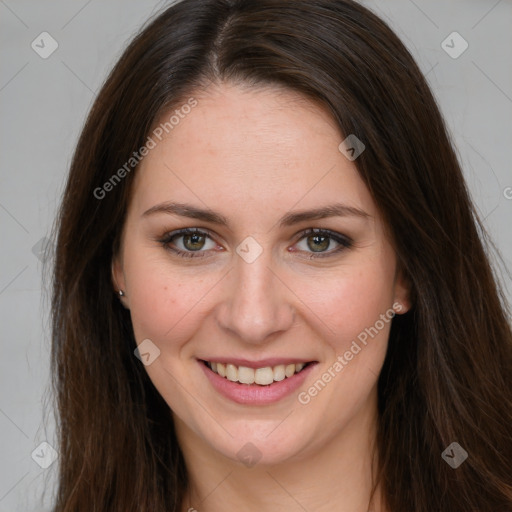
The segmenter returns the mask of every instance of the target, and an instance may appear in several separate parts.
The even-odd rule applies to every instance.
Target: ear
[[[394,297],[393,308],[397,314],[404,314],[410,310],[412,306],[412,285],[410,280],[400,268],[398,268],[396,273],[394,285]]]
[[[126,285],[122,261],[119,255],[115,255],[112,260],[111,271],[111,276],[114,292],[120,300],[122,305],[127,309],[129,309],[128,304],[128,295],[126,291]],[[123,296],[119,295],[120,289],[124,292]]]

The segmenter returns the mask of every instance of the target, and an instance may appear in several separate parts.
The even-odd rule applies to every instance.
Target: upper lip
[[[292,358],[269,358],[256,361],[251,361],[246,359],[238,358],[217,357],[213,356],[214,357],[200,359],[204,361],[228,364],[232,364],[239,367],[241,366],[255,369],[259,368],[272,367],[279,365],[297,364],[301,363],[305,364],[311,362],[317,362],[310,359]]]

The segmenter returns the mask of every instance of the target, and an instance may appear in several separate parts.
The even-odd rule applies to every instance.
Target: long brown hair
[[[184,0],[166,9],[147,25],[127,48],[100,91],[84,127],[75,152],[57,221],[52,303],[52,366],[58,415],[60,466],[55,512],[179,512],[187,479],[183,457],[175,437],[170,411],[133,352],[136,346],[129,314],[116,298],[111,279],[111,261],[118,248],[136,165],[100,199],[97,192],[146,141],[152,127],[162,113],[181,104],[197,89],[222,80],[256,87],[275,84],[297,91],[327,108],[345,135],[355,134],[367,147],[355,164],[391,231],[400,267],[412,284],[413,308],[393,320],[387,356],[379,380],[379,473],[385,501],[392,512],[503,512],[512,510],[512,338],[504,295],[489,263],[486,235],[471,202],[461,170],[435,100],[413,58],[389,27],[371,12],[351,0]],[[440,455],[454,441],[467,451],[468,459],[455,470]]]

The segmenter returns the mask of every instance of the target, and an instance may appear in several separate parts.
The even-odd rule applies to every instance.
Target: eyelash
[[[316,253],[312,252],[308,259],[315,259],[319,258],[330,257],[352,247],[353,242],[350,238],[335,232],[329,230],[317,228],[310,228],[300,233],[296,243],[307,237],[312,235],[325,236],[340,244],[339,248],[323,253]],[[186,228],[168,233],[160,239],[156,240],[167,250],[170,251],[179,257],[186,258],[201,258],[207,256],[207,251],[183,251],[179,249],[173,248],[169,245],[174,239],[184,235],[197,234],[212,239],[210,235],[207,231],[203,231],[197,228]]]

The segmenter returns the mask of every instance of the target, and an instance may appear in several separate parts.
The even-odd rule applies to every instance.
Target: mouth
[[[269,405],[279,401],[286,397],[290,398],[304,383],[308,376],[319,361],[305,361],[277,359],[255,362],[244,360],[225,359],[221,361],[196,359],[199,365],[213,389],[219,394],[233,402],[244,405],[259,406]]]
[[[210,370],[220,376],[232,382],[248,385],[255,384],[261,386],[268,386],[276,382],[279,382],[289,378],[302,371],[308,366],[315,363],[315,361],[303,363],[302,362],[283,364],[279,364],[274,366],[267,366],[256,368],[230,363],[225,363],[201,360]]]

